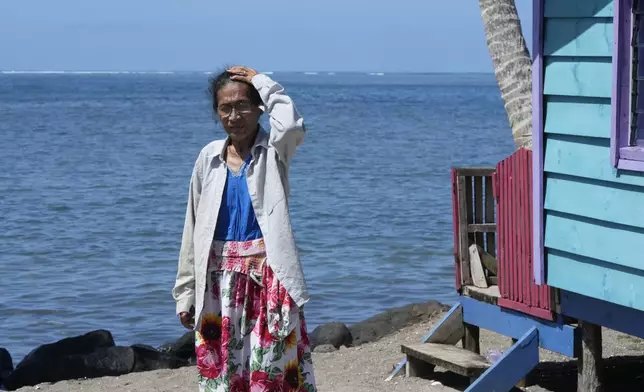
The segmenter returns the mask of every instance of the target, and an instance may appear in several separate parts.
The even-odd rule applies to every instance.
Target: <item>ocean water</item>
[[[118,344],[163,344],[185,332],[176,319],[171,291],[174,280],[191,168],[201,147],[224,134],[214,123],[205,91],[208,75],[201,73],[169,74],[0,74],[0,347],[7,347],[17,361],[38,345],[99,328],[111,330]],[[328,321],[356,322],[388,308],[433,299],[449,303],[455,299],[452,249],[450,167],[492,165],[513,151],[512,139],[493,75],[424,74],[273,74],[284,85],[307,122],[309,133],[292,166],[292,218],[312,299],[306,310],[310,328]]]

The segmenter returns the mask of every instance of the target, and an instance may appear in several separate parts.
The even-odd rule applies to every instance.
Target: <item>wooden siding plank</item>
[[[609,98],[588,98],[574,97],[546,96],[546,109],[544,131],[546,133],[566,134],[593,137],[609,138],[611,126],[611,102]]]
[[[528,260],[526,259],[524,238],[526,233],[524,229],[524,222],[526,218],[524,206],[527,201],[526,189],[524,186],[525,177],[524,172],[524,160],[525,150],[519,150],[515,157],[515,181],[514,185],[517,192],[518,199],[515,200],[517,211],[516,221],[517,225],[517,253],[516,255],[520,273],[518,277],[520,298],[522,303],[530,305],[530,298],[528,294],[528,279],[526,281]]]
[[[509,229],[508,246],[509,252],[506,254],[507,258],[508,271],[511,271],[510,294],[510,299],[520,303],[518,278],[519,272],[519,267],[516,259],[517,226],[516,221],[517,217],[516,202],[517,195],[513,180],[515,176],[514,165],[515,161],[511,158],[507,160],[507,177],[508,197],[505,202],[509,204],[509,209],[507,217],[509,224]]]
[[[644,310],[644,278],[641,271],[610,265],[597,260],[548,249],[547,253],[548,261],[548,283],[552,286],[594,298],[637,309]],[[615,270],[613,266],[620,268]]]
[[[546,179],[545,210],[551,210],[614,223],[642,228],[644,224],[644,188],[631,185],[613,184],[575,177],[557,175],[548,173]]]
[[[531,243],[532,239],[530,231],[532,225],[531,212],[532,214],[531,202],[532,198],[531,185],[532,181],[531,170],[531,161],[532,156],[530,150],[524,150],[521,159],[523,165],[521,178],[522,178],[523,199],[524,203],[523,208],[523,224],[521,228],[523,241],[523,256],[525,264],[523,281],[525,296],[530,299],[529,304],[534,307],[538,306],[537,296],[532,295],[533,284],[532,249]]]
[[[549,212],[546,217],[546,225],[545,246],[556,250],[601,260],[605,262],[636,269],[644,270],[644,254],[641,250],[641,246],[644,242],[644,229],[638,229],[606,222],[587,219],[569,215]]]
[[[507,268],[507,259],[509,252],[508,246],[509,232],[507,216],[508,212],[508,204],[504,202],[508,196],[507,192],[506,169],[505,171],[506,162],[505,160],[500,162],[497,168],[497,178],[500,190],[499,203],[499,220],[498,224],[501,225],[501,230],[499,236],[499,268],[501,281],[499,284],[500,293],[502,298],[509,299],[511,276],[511,270]]]
[[[545,62],[545,71],[544,94],[549,95],[576,96],[589,97],[610,98],[612,90],[612,70],[611,57],[601,58],[575,57],[546,57]]]
[[[506,230],[507,223],[506,218],[506,204],[502,202],[506,196],[504,176],[504,161],[501,161],[497,166],[497,171],[495,176],[496,184],[496,189],[498,193],[497,198],[497,223],[499,230],[497,256],[499,267],[499,284],[498,284],[501,297],[507,299],[509,274],[503,271],[507,251],[506,246],[507,239]]]
[[[613,15],[614,7],[613,0],[585,0],[573,1],[551,0],[546,0],[544,3],[544,16],[547,18],[557,17],[561,18],[578,17],[612,17]]]
[[[572,136],[554,135],[548,135],[546,141],[544,171],[547,172],[581,177],[621,184],[640,186],[644,187],[644,173],[631,171],[616,171],[610,163],[610,139],[592,139]]]
[[[608,57],[612,56],[613,48],[613,27],[612,18],[586,18],[578,19],[546,19],[545,23],[544,38],[544,55],[549,56],[571,56]]]

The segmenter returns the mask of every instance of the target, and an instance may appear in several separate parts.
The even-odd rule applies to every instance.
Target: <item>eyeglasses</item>
[[[239,102],[230,104],[224,104],[217,106],[217,110],[222,117],[229,117],[232,113],[234,109],[238,115],[244,115],[252,113],[253,107],[252,103],[247,102],[243,101]]]

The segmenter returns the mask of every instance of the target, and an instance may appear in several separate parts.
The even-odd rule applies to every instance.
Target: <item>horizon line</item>
[[[9,69],[0,69],[0,73],[7,74],[15,73],[18,74],[35,73],[46,74],[61,74],[65,73],[86,74],[163,74],[188,73],[195,73],[212,74],[216,71],[198,70],[31,70]],[[445,71],[324,71],[278,70],[276,71],[257,71],[266,74],[283,73],[298,73],[310,75],[325,74],[361,74],[372,75],[401,74],[495,74],[491,71],[486,72],[482,71],[463,71],[459,72]]]

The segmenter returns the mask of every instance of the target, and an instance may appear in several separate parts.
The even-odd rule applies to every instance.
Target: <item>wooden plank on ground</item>
[[[426,343],[425,344],[403,345],[402,352],[406,354],[408,358],[412,357],[437,366],[458,374],[469,377],[475,377],[481,374],[491,366],[490,362],[480,355],[464,349],[449,345]]]

